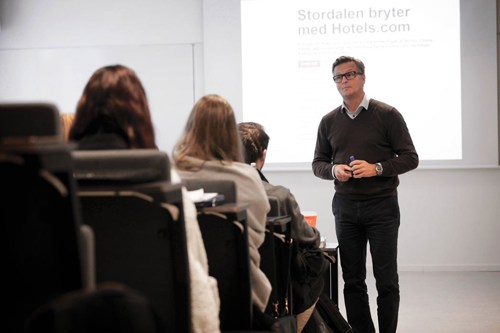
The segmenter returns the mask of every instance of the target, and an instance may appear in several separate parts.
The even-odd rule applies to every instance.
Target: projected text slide
[[[331,64],[340,55],[350,55],[362,60],[366,67],[366,81],[365,90],[368,96],[391,104],[403,114],[422,160],[449,160],[462,158],[459,0],[419,1],[399,0],[395,1],[381,0],[375,2],[367,0],[345,1],[306,0],[302,1],[245,0],[241,2],[243,87],[243,120],[263,123],[271,137],[268,163],[311,163],[313,156],[317,127],[322,116],[342,103],[332,78]]]

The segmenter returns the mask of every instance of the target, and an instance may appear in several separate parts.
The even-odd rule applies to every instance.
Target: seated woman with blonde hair
[[[244,163],[242,147],[237,125],[232,107],[225,99],[217,95],[206,95],[197,101],[192,110],[182,135],[175,148],[173,159],[182,179],[189,179],[193,178],[235,180],[237,203],[248,204],[247,213],[250,261],[250,270],[252,289],[252,301],[254,305],[261,313],[265,310],[271,290],[271,285],[265,274],[260,269],[260,255],[258,249],[264,241],[265,235],[266,216],[270,208],[267,196],[263,185],[255,169]]]

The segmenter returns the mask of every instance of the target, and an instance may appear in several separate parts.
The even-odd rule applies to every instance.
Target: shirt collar
[[[342,102],[342,104],[341,111],[345,113],[352,119],[356,118],[363,109],[367,110],[368,108],[369,103],[369,99],[366,94],[365,94],[360,104],[354,113],[349,112],[346,110],[348,110],[344,102]]]

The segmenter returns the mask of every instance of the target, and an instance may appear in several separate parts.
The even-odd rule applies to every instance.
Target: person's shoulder
[[[322,119],[324,121],[328,121],[330,119],[337,117],[341,112],[341,106],[339,106],[337,107],[323,116]]]
[[[266,193],[269,195],[280,197],[288,196],[290,194],[290,190],[287,188],[281,185],[276,185],[268,183],[264,183],[264,186],[266,190]]]
[[[393,106],[389,104],[372,98],[373,99],[370,99],[368,108],[370,109],[378,112],[390,114],[399,113],[399,111]]]
[[[228,167],[239,171],[242,173],[247,174],[249,174],[253,176],[255,174],[259,175],[254,167],[246,163],[234,161],[229,164],[228,163]]]
[[[237,177],[242,179],[246,179],[249,181],[256,183],[260,185],[259,187],[261,187],[262,182],[256,168],[248,164],[241,162],[236,162],[236,161],[226,165],[226,166],[230,172],[234,174]]]
[[[298,205],[294,196],[290,190],[290,189],[284,186],[280,185],[274,185],[266,183],[264,183],[264,188],[268,197],[274,197],[278,199],[283,205],[287,206],[290,204],[296,204]]]
[[[378,100],[372,99],[370,99],[369,106],[369,110],[376,112],[381,119],[389,120],[391,119],[396,121],[402,118],[402,117],[401,113],[397,110],[397,108],[384,102]]]
[[[382,101],[371,98],[369,102],[369,108],[377,109],[383,111],[390,111],[395,108],[387,103]]]

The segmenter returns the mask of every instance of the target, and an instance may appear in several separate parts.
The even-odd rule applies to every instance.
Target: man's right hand
[[[334,169],[335,177],[338,181],[343,182],[345,182],[349,180],[349,178],[353,177],[352,170],[353,169],[349,166],[344,164],[337,164]]]

